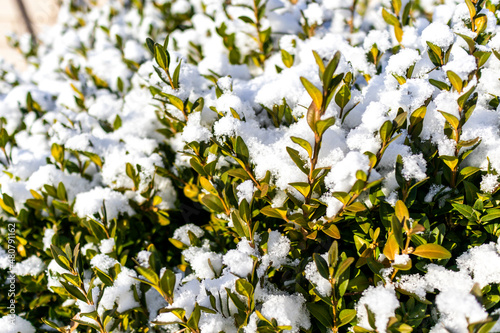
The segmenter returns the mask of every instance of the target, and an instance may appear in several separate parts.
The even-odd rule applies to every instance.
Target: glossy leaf
[[[329,280],[330,277],[328,265],[324,258],[323,257],[317,253],[314,253],[313,255],[313,259],[315,263],[319,273],[323,278]]]
[[[424,258],[431,259],[447,259],[451,258],[451,253],[446,249],[442,246],[437,244],[427,243],[429,244],[424,244],[417,247],[413,252],[413,254]]]

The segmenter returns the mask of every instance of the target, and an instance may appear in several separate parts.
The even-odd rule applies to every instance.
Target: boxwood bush
[[[8,63],[0,62],[0,278],[1,332],[246,332],[499,332],[500,298],[500,182],[500,33],[498,0],[227,0],[115,0],[98,6],[91,1],[69,0],[63,2],[57,24],[40,35],[36,42],[28,36],[9,36],[9,42],[25,56],[29,69],[17,73]]]

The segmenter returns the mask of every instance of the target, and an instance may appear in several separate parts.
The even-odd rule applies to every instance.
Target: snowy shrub
[[[67,0],[62,5],[58,23],[39,36],[36,43],[25,36],[9,36],[9,42],[25,56],[29,68],[22,74],[0,61],[0,280],[0,319],[2,332],[344,332],[500,332],[500,179],[500,2],[496,0],[375,0],[371,1],[249,0],[220,1],[178,0],[115,0],[98,7],[93,1]]]

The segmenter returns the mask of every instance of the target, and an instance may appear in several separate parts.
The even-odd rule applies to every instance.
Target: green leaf
[[[168,269],[166,269],[161,278],[160,283],[161,288],[166,295],[170,297],[173,297],[176,280],[176,277],[174,272]]]
[[[170,35],[167,35],[165,38],[163,45],[164,50],[167,50],[169,43]]]
[[[254,289],[251,283],[249,282],[245,279],[238,279],[235,284],[236,291],[240,294],[246,297],[251,300],[253,297]]]
[[[230,289],[226,288],[226,290],[227,294],[234,304],[238,309],[244,312],[246,311],[246,305],[240,300],[238,296],[233,293],[232,293]]]
[[[169,66],[169,58],[163,47],[159,44],[155,44],[155,59],[160,67],[164,70],[167,71]]]
[[[162,93],[161,95],[168,98],[170,103],[171,104],[179,110],[184,112],[185,106],[182,100],[179,98],[175,96],[170,94]]]
[[[382,16],[385,22],[388,24],[392,26],[400,26],[400,23],[397,17],[390,13],[384,8],[382,8]]]
[[[287,68],[291,68],[293,66],[294,60],[294,56],[290,54],[290,53],[283,49],[281,49],[281,57],[284,64]]]
[[[392,121],[390,121],[388,120],[384,122],[379,131],[379,134],[381,139],[383,143],[386,143],[391,139],[392,135]]]
[[[3,195],[4,199],[0,199],[0,207],[7,213],[13,216],[15,216],[17,215],[14,207],[8,204],[5,199],[9,196],[6,194],[5,194]]]
[[[187,322],[188,327],[195,331],[199,331],[198,328],[199,323],[201,315],[201,311],[200,306],[196,302],[194,309],[189,318]]]
[[[340,263],[335,272],[334,278],[336,279],[334,280],[338,280],[343,273],[347,270],[352,263],[354,263],[354,258],[352,257],[348,257]]]
[[[485,222],[488,222],[496,219],[500,219],[500,209],[491,209],[487,210],[487,215],[481,217],[481,220]]]
[[[340,73],[340,74],[335,75],[330,82],[330,84],[328,88],[328,94],[326,98],[326,102],[324,104],[324,109],[328,108],[329,105],[331,101],[335,94],[333,93],[344,77],[344,73]],[[347,113],[343,116],[345,117],[348,113]]]
[[[393,126],[395,125],[397,129],[401,128],[403,126],[407,119],[407,112],[400,112],[395,118],[393,121]],[[402,111],[401,107],[400,110]],[[393,141],[395,139],[394,137]]]
[[[450,81],[455,90],[460,93],[461,91],[462,93],[463,86],[463,82],[461,78],[455,73],[452,71],[448,70],[446,73],[448,78]]]
[[[451,253],[446,249],[440,245],[436,244],[428,243],[429,244],[424,244],[419,246],[414,250],[413,254],[424,258],[431,259],[447,259],[451,258]]]
[[[235,168],[237,169],[232,169],[227,171],[227,174],[233,177],[238,178],[243,180],[247,180],[251,178],[250,177],[246,171],[242,168]]]
[[[235,150],[238,155],[238,157],[248,160],[249,156],[249,152],[247,146],[243,140],[239,135],[236,140]]]
[[[67,194],[66,189],[63,183],[61,182],[59,182],[57,190],[57,195],[58,199],[63,201],[67,201]]]
[[[429,83],[441,90],[445,90],[448,91],[450,90],[450,86],[449,86],[444,82],[433,79],[429,79]]]
[[[304,77],[300,77],[301,81],[307,92],[308,92],[312,99],[314,103],[318,108],[322,107],[323,100],[323,96],[319,89],[315,86],[308,80]]]
[[[330,88],[330,84],[333,77],[333,75],[338,66],[339,62],[340,62],[341,54],[339,51],[337,51],[326,67],[324,72],[322,76],[323,86],[324,89],[328,89]]]
[[[457,34],[457,35],[463,38],[466,42],[468,46],[469,50],[469,52],[472,52],[476,47],[476,43],[474,39],[468,36],[458,33]]]
[[[476,167],[470,166],[468,166],[460,170],[458,178],[457,184],[459,184],[464,180],[468,178],[476,173],[480,171],[480,169]]]
[[[266,206],[259,211],[266,216],[275,218],[282,219],[286,220],[287,219],[286,214],[287,214],[287,210],[278,208],[274,208],[270,206]]]
[[[136,266],[135,268],[138,273],[144,277],[148,281],[155,285],[158,285],[160,281],[159,277],[158,276],[151,268],[147,268],[140,266]]]
[[[431,51],[435,53],[435,55],[439,57],[440,59],[442,56],[442,52],[441,48],[434,44],[428,41],[426,43]]]
[[[286,147],[286,149],[289,155],[294,162],[297,166],[304,174],[308,175],[309,173],[306,169],[305,167],[306,163],[300,156],[299,152],[296,150],[290,147]]]
[[[329,117],[329,118],[322,120],[317,121],[316,124],[316,131],[320,137],[321,136],[322,136],[326,130],[335,124],[335,117]]]
[[[457,157],[453,156],[452,156],[443,155],[438,157],[452,170],[456,170],[455,169],[457,166],[459,161]]]
[[[91,232],[94,236],[100,240],[108,238],[106,230],[103,224],[98,221],[94,219],[91,219],[88,221]]]
[[[423,121],[427,110],[426,107],[427,106],[423,106],[421,107],[420,107],[414,111],[412,113],[410,116],[410,123],[413,124]]]
[[[299,145],[304,149],[306,150],[310,158],[312,157],[312,153],[313,153],[311,145],[309,142],[301,138],[293,136],[291,136],[290,139],[295,143]]]
[[[152,39],[148,37],[146,40],[146,44],[148,48],[153,55],[155,55],[155,43]]]
[[[113,123],[113,129],[115,130],[119,129],[122,125],[122,121],[119,115],[116,115],[115,119]]]
[[[221,200],[216,196],[212,194],[208,194],[204,196],[203,196],[201,200],[202,205],[203,204],[211,210],[218,213],[221,213],[225,211],[224,206]]]
[[[330,311],[328,306],[324,306],[323,304],[313,303],[307,303],[306,306],[310,314],[312,314],[321,324],[327,328],[332,328],[333,326],[333,319]]]
[[[64,281],[60,280],[60,282],[63,286],[66,291],[75,298],[87,304],[87,300],[86,295],[83,294],[82,291],[73,285],[70,284]]]
[[[236,212],[232,212],[231,214],[233,225],[236,230],[237,234],[241,237],[245,237],[249,238],[250,233],[249,232],[247,227],[246,224]]]
[[[82,283],[82,282],[79,276],[66,273],[61,274],[61,276],[69,283],[77,287],[80,287]],[[64,259],[68,260],[65,258],[64,258]]]
[[[1,128],[0,131],[0,147],[3,148],[5,147],[8,142],[10,138],[7,131],[3,128]]]
[[[172,78],[173,84],[175,89],[178,89],[179,87],[179,80],[181,65],[182,61],[182,57],[179,62],[174,71]]]
[[[352,309],[343,309],[339,314],[339,318],[338,316],[340,323],[338,324],[338,328],[339,327],[343,326],[351,322],[356,316],[356,310]]]
[[[246,16],[239,16],[238,19],[239,19],[246,23],[251,24],[255,24],[255,23],[250,17]]]
[[[133,180],[135,180],[136,174],[136,172],[132,165],[132,164],[127,162],[126,165],[126,175]]]
[[[338,242],[334,240],[328,252],[328,259],[329,265],[330,267],[334,267],[337,265],[338,257]]]
[[[308,197],[309,193],[312,189],[310,184],[303,182],[297,182],[293,183],[289,183],[289,185],[290,185],[296,189],[301,194],[305,197]]]
[[[66,332],[66,328],[65,327],[61,327],[61,328],[55,323],[45,318],[42,318],[41,321],[52,328],[56,329],[59,332]]]
[[[365,308],[368,316],[368,321],[370,326],[375,330],[376,330],[376,319],[375,315],[368,306],[369,305],[365,304]]]
[[[353,332],[356,333],[371,333],[374,331],[367,329],[366,329],[360,326],[353,326]]]
[[[491,55],[492,52],[485,51],[481,51],[477,50],[472,54],[476,57],[478,64],[477,63],[478,68],[479,68],[483,67]]]
[[[470,219],[473,217],[474,213],[474,212],[473,208],[467,205],[456,203],[458,204],[452,204],[455,209],[456,210],[461,214],[468,219]]]
[[[461,109],[463,109],[465,105],[465,104],[471,95],[475,90],[476,87],[474,85],[470,90],[465,93],[458,98],[457,103]]]
[[[351,96],[351,91],[349,87],[345,84],[339,89],[339,90],[335,96],[335,101],[338,106],[342,109],[345,107],[350,100]]]
[[[336,225],[332,224],[330,227],[322,229],[323,232],[329,236],[336,239],[340,239],[341,237],[339,229]]]
[[[107,286],[113,286],[113,279],[107,274],[98,268],[96,267],[93,268],[96,274],[103,283]]]
[[[314,253],[313,255],[313,259],[315,263],[319,273],[324,279],[329,280],[330,277],[329,272],[328,264],[327,263],[323,257],[317,253]]]
[[[87,157],[95,164],[100,168],[102,168],[103,163],[99,155],[93,153],[87,152],[82,152],[84,156],[85,155]]]
[[[59,266],[69,271],[71,270],[71,264],[70,266],[69,261],[66,257],[66,254],[59,248],[52,244],[50,245],[51,253],[53,258]],[[61,260],[61,258],[65,258],[65,261]]]

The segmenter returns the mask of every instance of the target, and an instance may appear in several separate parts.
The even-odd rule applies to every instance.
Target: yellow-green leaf
[[[325,71],[325,67],[322,59],[317,52],[313,50],[313,52],[312,50],[316,62],[319,68],[321,75],[322,76]]]
[[[457,157],[453,156],[448,156],[444,155],[439,157],[451,170],[455,170],[455,169],[457,166],[459,161]]]
[[[424,258],[431,259],[447,259],[451,258],[451,253],[446,249],[442,246],[437,244],[427,243],[429,244],[424,244],[417,247],[413,252],[413,254]]]
[[[387,241],[383,250],[383,253],[389,260],[394,261],[396,253],[397,254],[399,254],[399,246],[395,237],[394,233],[391,233]]]
[[[399,220],[399,221],[403,222],[403,220],[408,221],[409,217],[409,212],[406,206],[402,200],[398,200],[396,203],[395,207],[395,211],[396,215]]]
[[[317,108],[321,108],[323,102],[323,98],[322,94],[319,89],[315,86],[308,80],[304,77],[300,77],[302,83],[305,88],[311,97]]]
[[[167,94],[165,94],[168,98],[171,104],[181,111],[185,110],[184,109],[184,104],[181,99],[173,95]]]
[[[473,19],[476,14],[476,10],[475,6],[472,2],[471,0],[465,0],[467,6],[469,11],[471,20]]]
[[[351,92],[349,87],[345,84],[339,89],[339,90],[335,96],[335,101],[338,106],[342,109],[346,106],[349,101],[351,97]]]
[[[292,137],[289,138],[295,143],[299,145],[303,148],[308,152],[309,157],[312,157],[312,148],[310,143],[304,139],[297,137],[292,136]]]
[[[216,195],[218,194],[217,190],[215,188],[208,179],[204,177],[200,177],[199,179],[200,183],[201,186],[210,193]]]
[[[292,67],[294,62],[294,56],[290,54],[290,53],[283,49],[281,51],[282,62],[283,60],[284,65],[288,68]]]
[[[487,25],[487,16],[483,14],[479,14],[481,15],[478,15],[474,22],[475,22],[476,28],[476,32],[478,35],[482,33],[486,29]]]
[[[339,239],[341,238],[339,229],[336,225],[332,224],[330,227],[322,229],[323,232],[329,236],[335,239]]]
[[[459,92],[462,92],[463,88],[463,82],[461,78],[455,73],[452,71],[449,70],[445,73],[447,73],[447,76],[455,90]]]
[[[459,125],[459,121],[458,118],[451,114],[443,111],[439,111],[450,125],[451,125],[453,129],[457,130]]]
[[[400,24],[398,19],[397,18],[397,17],[390,13],[384,8],[382,8],[382,16],[386,23],[392,26],[399,26]]]

